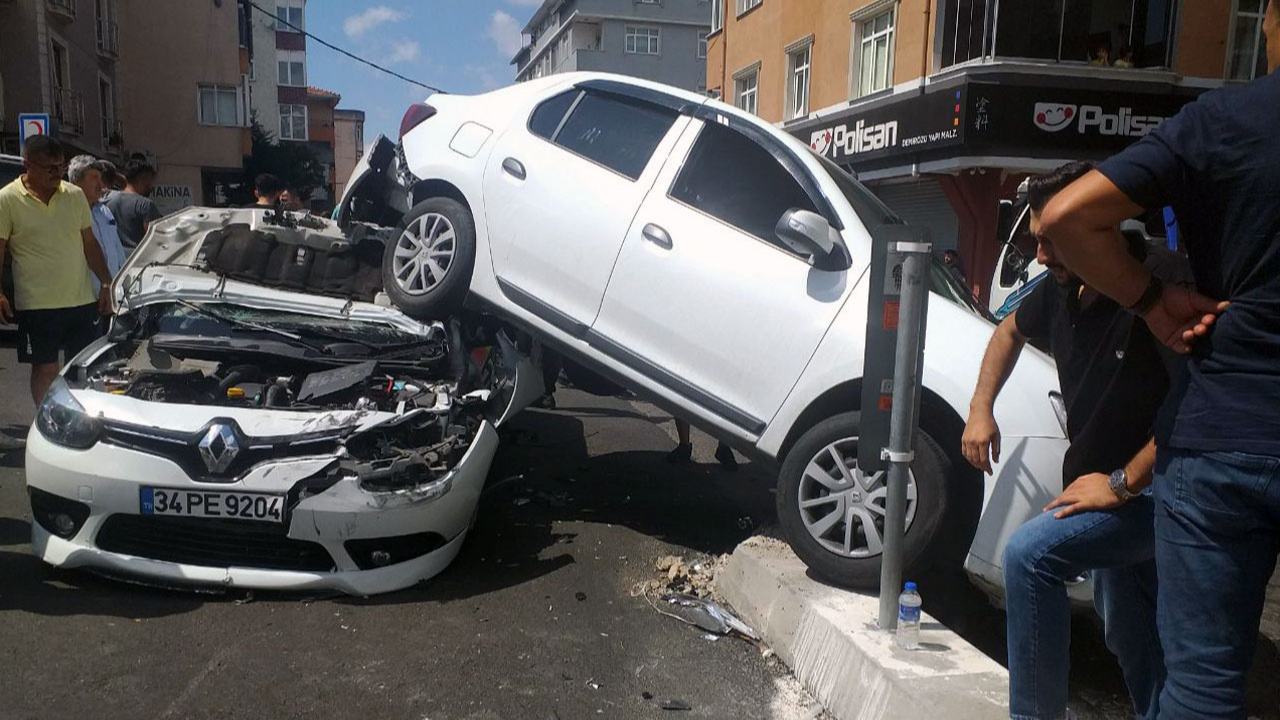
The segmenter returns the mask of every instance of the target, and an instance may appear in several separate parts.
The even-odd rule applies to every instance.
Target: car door
[[[596,317],[608,279],[629,226],[671,148],[688,121],[671,108],[617,94],[574,87],[542,101],[531,110],[528,121],[511,128],[499,139],[485,172],[484,190],[488,231],[500,288],[512,301],[575,334],[584,333]]]
[[[604,350],[752,435],[760,434],[801,374],[841,306],[855,279],[848,270],[820,271],[779,241],[774,228],[787,210],[795,208],[828,214],[831,208],[815,190],[806,190],[799,174],[809,172],[792,157],[788,166],[778,160],[790,151],[775,139],[768,149],[761,142],[768,134],[750,136],[718,121],[694,119],[641,207],[625,242],[590,339]],[[817,188],[810,175],[807,186]]]

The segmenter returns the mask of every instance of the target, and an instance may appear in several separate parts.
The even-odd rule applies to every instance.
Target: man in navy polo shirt
[[[1159,577],[1158,622],[1168,675],[1160,703],[1160,718],[1243,718],[1246,677],[1254,649],[1267,586],[1280,551],[1280,72],[1280,0],[1270,0],[1264,20],[1269,76],[1206,94],[1161,126],[1060,193],[1042,214],[1042,231],[1055,242],[1060,260],[1084,281],[1144,318],[1158,339],[1189,356],[1185,381],[1171,392],[1157,427],[1156,506],[1156,557]],[[1173,206],[1199,289],[1209,297],[1162,284],[1129,255],[1114,225],[1146,208]]]

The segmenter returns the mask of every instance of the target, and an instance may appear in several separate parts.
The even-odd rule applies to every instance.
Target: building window
[[[278,72],[277,81],[280,86],[306,87],[305,68],[305,53],[297,51],[282,51],[277,54],[277,60]]]
[[[786,119],[791,119],[808,115],[809,110],[810,72],[812,49],[812,40],[801,47],[788,52],[787,57],[787,92]]]
[[[358,122],[353,123],[354,129],[354,140],[357,156],[363,156],[364,151],[363,128],[363,122],[356,121]]]
[[[762,0],[737,0],[737,14],[741,15],[758,6],[764,1]]]
[[[1261,30],[1266,10],[1267,0],[1237,0],[1236,10],[1229,54],[1227,79],[1231,80],[1248,81],[1266,74],[1265,36]]]
[[[891,7],[886,11],[867,18],[855,18],[853,28],[854,50],[852,54],[853,72],[853,97],[859,97],[887,89],[892,85],[896,7]]]
[[[706,58],[708,53],[708,31],[698,31],[697,56],[699,58]]]
[[[242,4],[237,4],[238,18],[238,26],[239,46],[243,48],[249,48],[251,44],[252,28],[253,26],[250,18],[252,11],[248,5]]]
[[[660,29],[651,27],[626,26],[626,52],[632,54],[646,54],[655,55],[659,54],[660,44]]]
[[[230,126],[241,126],[240,115],[240,87],[235,85],[222,85],[202,84],[198,86],[199,123],[203,125]]]
[[[277,22],[276,23],[276,29],[280,31],[288,31],[297,32],[305,28],[303,21],[303,8],[300,6],[292,6],[278,5],[276,9]]]
[[[290,140],[303,141],[307,140],[307,110],[305,105],[283,104],[280,107],[280,127],[279,138],[283,140]]]
[[[734,76],[734,102],[735,106],[751,114],[758,114],[758,79],[759,71],[758,66]]]
[[[711,0],[711,32],[717,32],[723,29],[725,4],[726,0]]]

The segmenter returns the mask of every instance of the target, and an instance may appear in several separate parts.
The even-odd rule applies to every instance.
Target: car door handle
[[[650,223],[645,226],[642,231],[642,237],[646,240],[665,249],[671,249],[673,246],[672,240],[668,232],[664,229],[654,224]]]
[[[518,180],[526,180],[527,174],[524,165],[519,161],[514,158],[509,157],[503,160],[502,166],[504,171]]]

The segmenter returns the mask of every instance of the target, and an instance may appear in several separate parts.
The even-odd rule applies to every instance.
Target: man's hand
[[[1143,317],[1156,338],[1178,353],[1187,354],[1197,339],[1206,335],[1218,316],[1230,305],[1226,302],[1219,302],[1180,286],[1165,286],[1158,302]]]
[[[8,298],[2,293],[0,293],[0,319],[6,323],[13,323],[15,319],[15,314]]]
[[[1053,515],[1058,520],[1081,512],[1110,509],[1120,506],[1123,502],[1110,487],[1108,474],[1093,473],[1080,477],[1043,510],[1047,512],[1056,508],[1062,508]]]
[[[101,287],[98,299],[98,309],[101,316],[108,316],[112,314],[111,294],[109,286],[104,284]]]
[[[962,451],[964,456],[972,465],[988,474],[993,474],[992,462],[999,462],[1001,437],[999,428],[991,412],[971,411],[969,419],[962,436]]]

